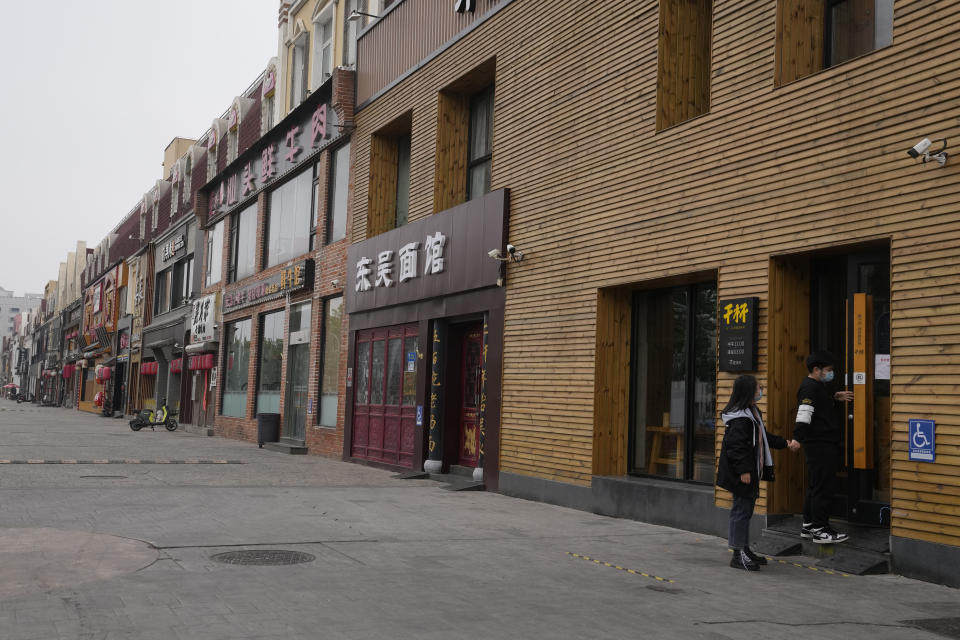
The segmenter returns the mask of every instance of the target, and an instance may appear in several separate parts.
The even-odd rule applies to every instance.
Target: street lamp
[[[356,10],[353,10],[347,18],[348,21],[354,22],[362,20],[363,17],[377,18],[380,16],[376,15],[367,13]]]

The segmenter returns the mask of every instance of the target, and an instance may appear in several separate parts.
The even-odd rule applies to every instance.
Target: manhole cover
[[[238,565],[277,566],[305,563],[315,561],[315,556],[302,552],[283,550],[245,550],[221,553],[211,556],[212,560],[223,563]]]

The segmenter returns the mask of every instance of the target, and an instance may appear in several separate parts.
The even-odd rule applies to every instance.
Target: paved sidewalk
[[[377,638],[712,638],[938,639],[907,622],[960,616],[960,591],[894,576],[846,576],[811,570],[812,559],[797,557],[750,574],[729,569],[725,540],[480,492],[451,493],[432,481],[398,481],[391,472],[314,457],[291,456],[259,449],[252,444],[180,433],[132,433],[125,423],[51,408],[0,413],[0,459],[82,457],[173,459],[203,458],[241,460],[231,465],[0,465],[0,587],[0,640],[62,639]],[[312,563],[284,566],[241,566],[218,563],[211,556],[228,550],[293,550],[316,556]]]

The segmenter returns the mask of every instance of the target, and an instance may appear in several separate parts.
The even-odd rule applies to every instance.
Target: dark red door
[[[460,432],[459,465],[477,467],[479,445],[479,411],[483,360],[482,355],[482,323],[467,330],[463,344],[460,378]]]
[[[351,453],[353,457],[410,468],[413,464],[417,369],[419,362],[417,355],[417,324],[358,331],[355,353],[354,403]]]

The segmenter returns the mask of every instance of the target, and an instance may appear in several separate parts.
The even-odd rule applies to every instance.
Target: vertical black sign
[[[719,307],[719,369],[726,372],[757,371],[756,345],[757,341],[757,319],[758,297],[748,297],[721,301]]]

